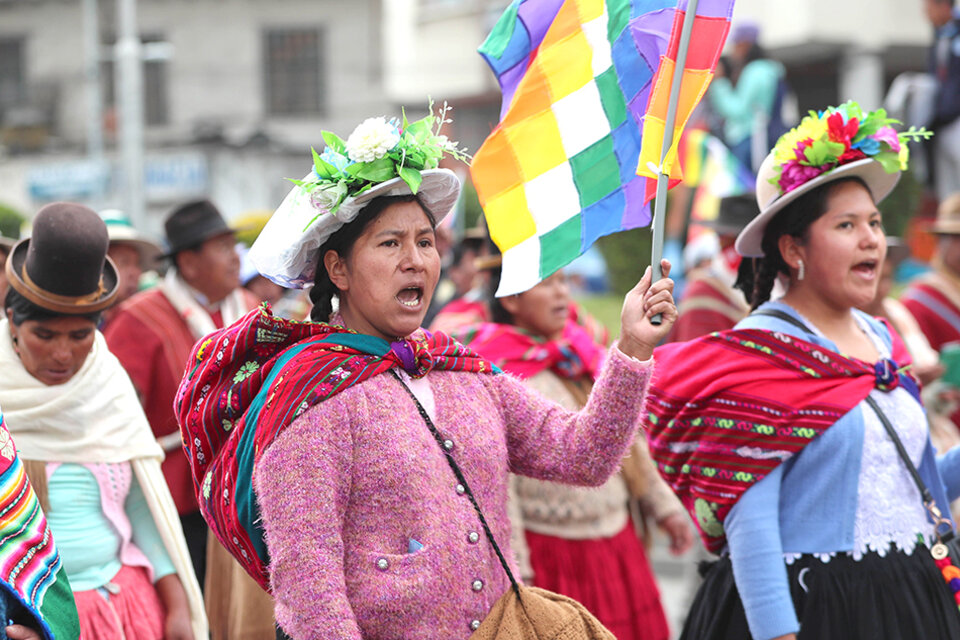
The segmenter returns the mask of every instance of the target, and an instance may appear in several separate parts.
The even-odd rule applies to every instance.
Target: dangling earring
[[[797,277],[798,281],[802,281],[805,276],[805,269],[804,264],[802,260],[798,260],[798,275]]]

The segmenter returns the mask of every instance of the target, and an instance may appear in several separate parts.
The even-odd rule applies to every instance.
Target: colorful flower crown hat
[[[439,223],[456,204],[461,186],[455,172],[437,167],[445,155],[468,162],[469,156],[458,145],[440,133],[450,109],[446,104],[435,115],[431,101],[428,116],[410,124],[404,115],[402,119],[370,118],[361,123],[345,141],[327,130],[322,132],[326,147],[321,155],[313,150],[314,169],[301,180],[290,180],[295,185],[267,223],[251,248],[248,257],[263,276],[286,288],[304,288],[312,283],[321,245],[337,230],[354,219],[362,208],[376,197],[415,194]]]
[[[845,177],[860,177],[866,184],[877,204],[890,193],[899,179],[901,171],[906,169],[909,155],[908,142],[912,140],[928,139],[933,133],[912,127],[907,132],[899,133],[892,127],[900,122],[887,117],[885,110],[881,109],[865,113],[855,101],[848,101],[837,107],[830,107],[819,113],[811,111],[797,127],[783,135],[761,165],[756,183],[756,197],[761,213],[745,227],[736,240],[736,251],[744,257],[760,257],[764,256],[761,244],[766,226],[776,213],[805,193],[823,184]]]

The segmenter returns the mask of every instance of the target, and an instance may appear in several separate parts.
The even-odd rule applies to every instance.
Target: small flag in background
[[[503,94],[501,120],[474,157],[471,171],[492,237],[503,254],[503,272],[498,296],[523,292],[582,254],[596,239],[604,235],[649,224],[650,215],[645,178],[636,174],[641,151],[641,123],[646,115],[655,73],[667,51],[676,11],[675,0],[513,0],[480,50],[496,75]],[[703,0],[709,6],[720,0]]]
[[[677,156],[682,131],[694,109],[705,93],[712,78],[729,30],[734,0],[699,0],[693,24],[682,77],[671,148],[664,161],[663,172],[671,177],[671,186],[683,178]],[[659,54],[659,62],[655,64],[647,54],[644,59],[651,65],[656,64],[656,72],[646,111],[643,117],[642,148],[637,170],[638,174],[652,179],[647,186],[647,201],[654,197],[656,173],[651,167],[660,168],[669,96],[673,80],[681,32],[689,0],[681,0],[671,12],[655,12],[642,16],[630,26],[638,41],[651,33],[656,35],[652,42],[661,42],[660,36],[670,20],[669,48]]]
[[[691,212],[691,223],[714,220],[719,212],[719,203],[721,198],[752,193],[754,189],[755,179],[751,171],[740,162],[721,140],[705,131],[696,129],[686,131],[681,142],[681,162],[683,166],[683,184],[694,190]],[[690,227],[693,235],[694,228]]]

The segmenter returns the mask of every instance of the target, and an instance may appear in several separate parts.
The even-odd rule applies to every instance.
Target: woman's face
[[[809,227],[807,241],[792,247],[805,266],[804,289],[833,308],[844,309],[867,306],[875,297],[881,274],[880,270],[886,254],[886,242],[880,214],[866,188],[855,182],[845,182],[834,187],[827,200],[827,211]],[[795,264],[795,260],[787,259],[788,263]]]
[[[94,322],[86,318],[73,316],[62,316],[46,320],[25,320],[18,326],[14,326],[12,319],[12,311],[8,311],[9,326],[15,349],[25,369],[34,377],[47,385],[58,385],[69,381],[79,370],[92,349],[96,328]]]
[[[512,315],[515,325],[532,333],[550,339],[556,339],[561,335],[569,316],[570,295],[566,277],[562,270],[555,273],[531,289],[520,294],[503,298],[500,303]]]
[[[348,329],[392,340],[409,335],[421,325],[439,278],[441,261],[436,246],[434,229],[419,203],[411,201],[394,203],[386,207],[366,228],[345,257],[329,250],[324,259],[331,280],[340,292],[340,312]]]

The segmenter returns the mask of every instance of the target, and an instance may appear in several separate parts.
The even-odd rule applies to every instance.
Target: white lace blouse
[[[855,516],[853,558],[858,561],[870,550],[884,556],[893,544],[903,552],[912,553],[921,537],[928,539],[933,533],[933,526],[928,520],[918,488],[876,413],[864,400],[857,407],[863,414],[864,430],[863,448],[858,485],[858,502]],[[894,427],[914,465],[919,468],[928,432],[926,416],[921,404],[902,386],[888,392],[875,389],[870,394]],[[866,322],[858,317],[858,324],[873,343],[882,358],[891,358],[890,351],[880,336],[876,334]],[[837,552],[826,551],[813,554],[826,562]],[[785,558],[789,564],[800,557],[799,553],[786,553]],[[805,323],[819,336],[826,337],[811,323],[804,318]]]

